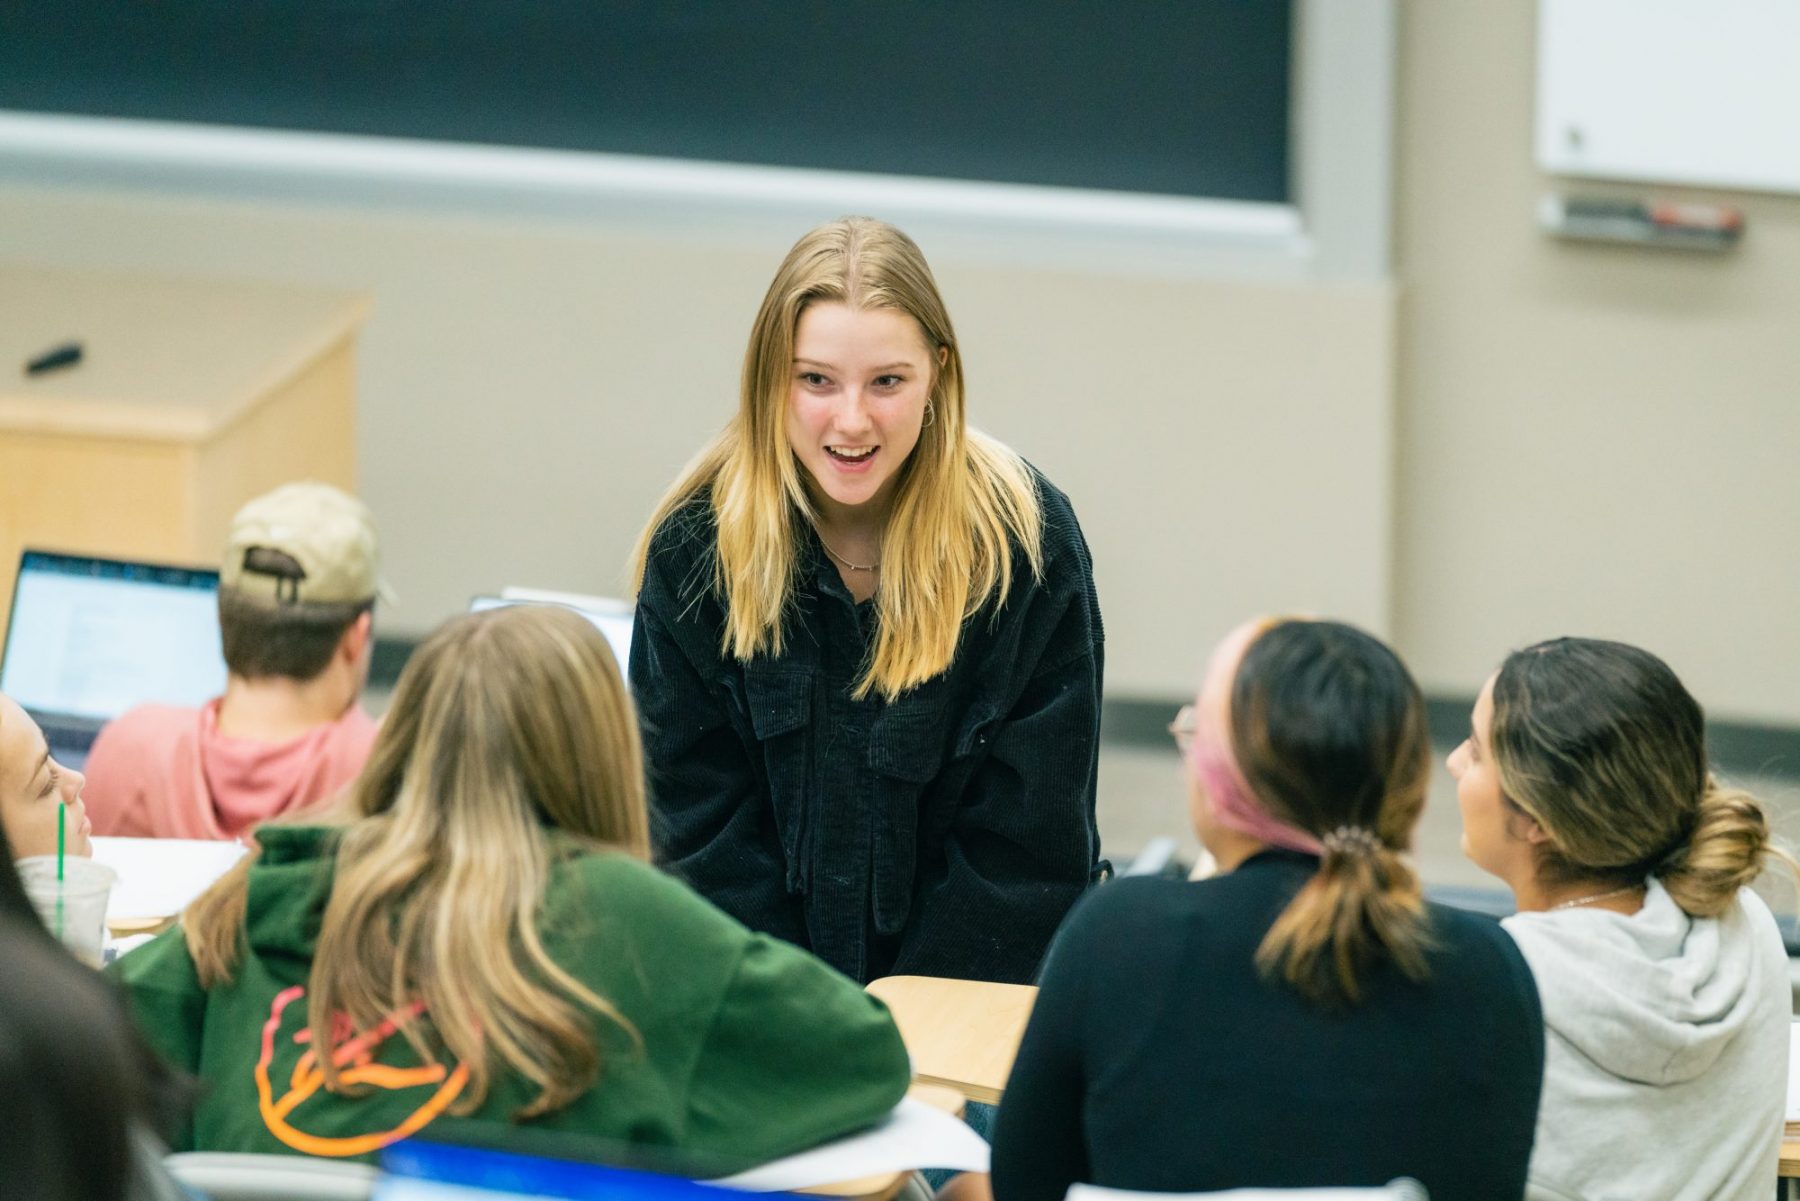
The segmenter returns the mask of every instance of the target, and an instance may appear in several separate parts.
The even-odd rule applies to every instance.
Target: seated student
[[[96,974],[71,958],[42,925],[12,865],[15,852],[0,829],[0,1018],[0,1197],[52,1201],[176,1201],[182,1194],[160,1165],[161,1149],[149,1132],[157,1112],[173,1099],[173,1082],[143,1049],[117,1003]],[[11,766],[14,747],[0,727],[0,770]]]
[[[605,639],[582,617],[554,606],[522,606],[455,618],[424,641],[405,669],[368,765],[351,790],[346,827],[264,826],[256,850],[185,913],[182,926],[123,958],[115,967],[151,1045],[207,1084],[189,1141],[194,1149],[366,1156],[449,1115],[700,1152],[710,1162],[768,1160],[868,1124],[892,1109],[909,1085],[909,1060],[885,1007],[808,953],[745,928],[648,863],[648,823],[638,725]]]
[[[1215,652],[1196,706],[1171,727],[1186,745],[1194,827],[1225,873],[1199,882],[1134,877],[1103,886],[1082,902],[1057,936],[994,1129],[991,1191],[998,1201],[1058,1201],[1075,1181],[1131,1190],[1186,1192],[1253,1187],[1372,1186],[1412,1176],[1435,1197],[1518,1199],[1523,1188],[1543,1066],[1542,1018],[1528,970],[1517,949],[1493,921],[1426,903],[1403,856],[1426,797],[1431,751],[1417,685],[1392,651],[1371,636],[1335,622],[1286,620],[1241,626]]]
[[[60,832],[65,853],[83,856],[91,854],[91,826],[83,800],[84,775],[57,763],[50,755],[44,736],[34,720],[13,700],[0,694],[0,831],[10,843],[11,851],[6,860],[57,853]]]
[[[127,1201],[134,1169],[131,1120],[140,1100],[133,1092],[136,1076],[123,1021],[93,975],[49,940],[14,917],[0,918],[0,1082],[0,1196],[48,1201]]]
[[[92,818],[97,834],[236,839],[257,822],[315,805],[339,792],[357,773],[374,739],[375,725],[358,704],[369,666],[373,607],[379,590],[376,538],[369,512],[359,501],[326,484],[297,482],[246,503],[234,518],[220,566],[219,617],[228,681],[224,694],[197,710],[149,704],[128,712],[102,730],[86,762]]]
[[[1530,1170],[1530,1196],[1547,1198],[1656,1197],[1666,1201],[1764,1199],[1772,1193],[1783,1123],[1791,999],[1788,960],[1776,922],[1748,885],[1775,851],[1761,807],[1750,795],[1719,786],[1708,772],[1702,710],[1663,661],[1628,644],[1559,638],[1512,653],[1485,685],[1474,709],[1470,736],[1450,757],[1464,823],[1464,853],[1512,888],[1519,912],[1503,923],[1533,966],[1549,1037],[1544,1092]]]

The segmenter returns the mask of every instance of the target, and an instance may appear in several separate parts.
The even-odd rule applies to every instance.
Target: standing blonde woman
[[[1793,861],[1772,847],[1765,813],[1749,794],[1719,786],[1708,771],[1702,709],[1665,663],[1642,649],[1615,642],[1564,637],[1514,652],[1483,688],[1473,712],[1470,737],[1449,757],[1464,820],[1464,853],[1513,889],[1519,912],[1504,923],[1534,969],[1548,1033],[1544,1094],[1531,1163],[1529,1196],[1546,1200],[1654,1196],[1669,1201],[1763,1201],[1773,1190],[1782,1131],[1791,999],[1788,959],[1773,915],[1749,886],[1771,858]]]
[[[891,1109],[908,1086],[909,1062],[887,1013],[842,976],[795,948],[750,932],[647,863],[647,826],[636,719],[605,641],[585,619],[555,607],[524,606],[454,619],[426,640],[408,663],[341,827],[261,826],[253,854],[186,912],[182,926],[123,958],[115,970],[153,1047],[205,1085],[189,1142],[193,1149],[362,1157],[450,1116],[678,1148],[720,1165],[769,1159],[864,1125]]]
[[[808,232],[784,259],[753,323],[736,418],[696,457],[657,507],[637,549],[639,592],[630,673],[644,715],[658,854],[708,897],[751,926],[807,947],[858,980],[900,973],[1027,981],[1063,914],[1100,871],[1094,804],[1103,638],[1088,551],[1067,499],[1009,449],[965,424],[962,356],[948,315],[920,249],[898,229],[867,218],[844,218]]]

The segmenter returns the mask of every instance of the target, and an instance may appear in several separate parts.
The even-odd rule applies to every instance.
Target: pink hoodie
[[[223,736],[217,729],[218,699],[197,710],[156,705],[140,706],[107,725],[96,740],[84,769],[86,784],[82,794],[96,835],[235,840],[257,823],[320,803],[336,794],[358,774],[379,727],[354,703],[342,717],[286,742],[272,743]]]

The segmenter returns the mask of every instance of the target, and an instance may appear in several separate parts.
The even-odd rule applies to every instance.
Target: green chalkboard
[[[377,135],[1280,202],[1290,199],[1291,0],[396,0],[15,0],[0,6],[0,108]]]

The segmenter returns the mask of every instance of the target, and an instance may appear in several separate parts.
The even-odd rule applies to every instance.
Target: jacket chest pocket
[[[875,925],[879,933],[888,937],[902,932],[909,914],[915,885],[922,809],[932,788],[939,778],[944,764],[946,718],[934,704],[891,709],[883,714],[873,729],[868,756],[878,805],[873,816],[872,895]]]
[[[746,706],[768,790],[772,811],[787,867],[786,887],[792,892],[805,888],[806,799],[810,791],[809,782],[813,676],[808,672],[751,669],[744,677]]]

